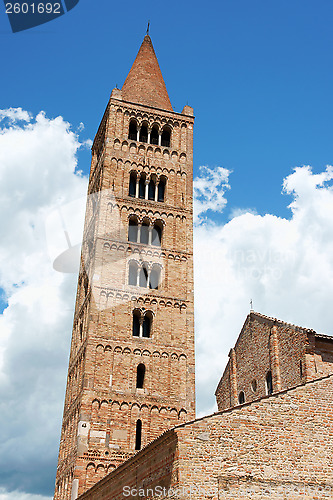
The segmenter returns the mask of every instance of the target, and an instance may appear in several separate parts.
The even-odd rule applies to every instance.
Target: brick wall
[[[133,455],[138,445],[136,441],[136,427],[140,419],[142,425],[141,446],[145,446],[164,431],[195,417],[195,396],[193,274],[193,109],[186,105],[182,113],[175,113],[168,104],[162,109],[149,107],[138,98],[135,103],[123,100],[121,90],[114,89],[92,146],[92,158],[82,250],[82,259],[77,293],[63,422],[56,482],[55,500],[67,500],[81,493]],[[166,184],[164,201],[130,196],[129,189],[131,172],[157,183],[163,178]],[[129,217],[135,217],[141,227],[146,223],[152,228],[156,222],[163,228],[161,245],[154,245],[128,241]],[[129,268],[132,261],[139,266],[146,265],[150,272],[156,264],[161,271],[161,280],[157,289],[129,284]],[[140,55],[138,68],[133,66],[130,79],[124,87],[125,95],[134,97],[142,82],[142,57],[155,56],[150,45]],[[147,126],[148,135],[154,126],[159,135],[158,144],[128,138],[131,119],[135,120],[138,128]],[[133,336],[133,314],[134,310],[142,322],[146,314],[151,318],[150,338]],[[155,95],[161,97],[163,84],[156,59],[155,66],[158,84],[144,75],[149,85],[158,85]],[[146,367],[143,388],[136,386],[137,368],[140,363]],[[164,126],[172,132],[169,145],[161,145]]]
[[[270,370],[272,377],[273,392],[277,392],[333,372],[333,340],[328,337],[321,337],[311,330],[292,325],[255,313],[250,313],[245,322],[234,348],[230,351],[228,363],[215,392],[219,411],[239,404],[240,393],[243,392],[246,403],[252,401],[267,394],[267,387],[266,376]]]
[[[333,457],[331,452],[333,444],[333,376],[328,376],[256,401],[180,426],[159,438],[82,496],[79,500],[119,500],[125,498],[122,488],[128,485],[138,490],[161,484],[174,489],[174,498],[208,499],[272,499],[289,498],[295,500],[333,498]],[[169,498],[156,494],[148,498]],[[140,498],[139,494],[127,498]],[[158,475],[154,475],[158,463]]]

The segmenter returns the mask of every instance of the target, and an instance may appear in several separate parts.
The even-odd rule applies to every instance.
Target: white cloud
[[[61,274],[54,271],[47,250],[44,223],[48,214],[58,206],[85,195],[88,180],[76,172],[76,152],[81,146],[77,136],[61,116],[50,121],[42,112],[35,119],[20,108],[0,111],[0,116],[11,118],[11,127],[6,128],[5,123],[0,132],[0,233],[0,286],[4,291],[8,304],[0,318],[0,423],[2,435],[0,446],[0,484],[8,491],[19,489],[28,493],[52,494],[56,465],[69,347],[76,283],[76,276]],[[37,500],[37,496],[25,496],[14,492],[8,497]],[[9,493],[0,492],[4,499]]]
[[[210,211],[218,212],[223,210],[227,202],[224,196],[226,190],[230,189],[228,182],[230,171],[222,167],[218,167],[214,169],[211,169],[206,166],[201,166],[199,169],[199,175],[194,180],[193,186],[194,194],[194,221],[197,225],[205,220],[204,214]]]
[[[207,222],[195,228],[195,296],[196,302],[197,378],[198,408],[202,414],[212,407],[214,400],[213,394],[227,360],[228,351],[234,344],[250,308],[250,300],[253,299],[253,307],[256,311],[333,335],[333,315],[331,305],[333,293],[333,193],[331,183],[333,171],[331,166],[320,174],[313,174],[310,167],[298,168],[284,180],[284,191],[294,197],[290,207],[292,211],[290,220],[267,214],[263,216],[247,213],[235,217],[225,225],[214,224]]]
[[[257,213],[256,209],[252,208],[246,208],[234,207],[236,208],[232,208],[230,212],[229,219],[240,216],[244,214],[251,213],[249,214],[257,215]]]
[[[41,495],[28,494],[17,491],[7,492],[4,488],[0,488],[0,500],[52,500],[52,497],[41,496]]]
[[[30,113],[26,111],[21,108],[10,108],[6,109],[0,110],[0,122],[5,120],[6,118],[10,124],[12,124],[18,121],[29,122],[31,121],[32,117]]]

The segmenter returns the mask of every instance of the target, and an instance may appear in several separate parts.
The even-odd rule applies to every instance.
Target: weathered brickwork
[[[282,499],[286,498],[296,500],[333,498],[333,456],[331,451],[333,444],[333,376],[331,375],[260,399],[177,427],[168,431],[80,497],[80,500],[123,500],[127,498],[168,498],[173,489],[175,499],[209,499],[213,500]],[[164,487],[166,495],[160,495]],[[127,495],[132,490],[133,494]]]
[[[147,35],[122,90],[114,89],[93,144],[80,272],[79,276],[55,492],[55,500],[68,500],[82,493],[167,429],[195,417],[193,286],[193,201],[192,197],[193,167],[193,109],[186,105],[182,113],[173,112],[150,39]]]
[[[235,346],[229,353],[229,361],[216,390],[216,397],[219,411],[242,403],[242,396],[245,402],[253,401],[269,393],[268,381],[269,371],[272,377],[272,392],[278,392],[333,372],[333,338],[318,334],[311,330],[292,325],[253,312],[248,315]]]

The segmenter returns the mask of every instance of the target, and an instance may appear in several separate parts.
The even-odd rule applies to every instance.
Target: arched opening
[[[151,178],[149,183],[148,192],[148,199],[151,200],[155,200],[155,183],[154,179]]]
[[[137,373],[136,384],[136,388],[143,388],[144,384],[145,370],[145,365],[141,363],[137,366]]]
[[[140,419],[136,421],[136,429],[135,446],[135,450],[140,450],[141,448],[142,429],[142,423]]]
[[[137,141],[137,123],[133,118],[130,122],[129,127],[129,132],[128,137],[130,140],[134,140]]]
[[[138,223],[137,219],[133,218],[132,217],[129,221],[128,236],[128,241],[136,243],[138,238]]]
[[[158,145],[159,137],[158,128],[155,124],[152,129],[151,131],[150,138],[150,143],[154,145]]]
[[[165,147],[170,147],[171,131],[169,127],[164,127],[162,132],[161,141],[161,145]]]
[[[162,228],[160,224],[159,223],[155,223],[152,232],[152,245],[157,246],[161,246],[162,234]]]
[[[139,265],[135,262],[130,262],[129,267],[129,272],[128,281],[129,285],[131,285],[136,286],[137,284],[138,266]]]
[[[143,221],[141,228],[140,237],[140,243],[144,244],[148,244],[149,240],[149,224],[147,221]]]
[[[239,394],[238,398],[239,404],[244,404],[245,402],[245,395],[243,391],[242,390]]]
[[[146,313],[144,317],[143,326],[143,337],[148,338],[150,337],[151,329],[151,315]]]
[[[129,196],[134,197],[136,196],[136,183],[137,177],[136,172],[131,172],[130,176],[129,189]]]
[[[148,283],[148,273],[147,268],[145,264],[144,263],[140,269],[139,278],[139,286],[142,287],[146,288]]]
[[[154,289],[158,289],[160,281],[160,268],[156,266],[154,266],[150,274],[150,279],[149,288]]]
[[[139,182],[139,198],[145,199],[145,184],[146,178],[145,174],[141,174]]]
[[[273,393],[273,389],[272,372],[270,371],[269,370],[266,376],[266,389],[267,395],[269,395]]]
[[[163,177],[162,176],[158,185],[158,201],[160,202],[164,202],[165,195],[165,191],[166,179]]]
[[[139,311],[134,310],[133,313],[133,320],[132,335],[138,337],[140,336],[140,315]]]
[[[141,128],[140,129],[139,139],[141,143],[142,142],[147,143],[148,139],[148,128],[146,124],[142,124]]]

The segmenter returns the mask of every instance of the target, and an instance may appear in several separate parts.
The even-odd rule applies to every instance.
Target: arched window
[[[148,283],[148,272],[145,264],[142,264],[144,265],[140,268],[139,277],[139,286],[142,287],[146,288]]]
[[[158,266],[154,266],[150,274],[150,279],[149,288],[154,289],[158,289],[160,281],[160,269]]]
[[[132,335],[138,337],[140,336],[140,315],[139,311],[135,311],[137,310],[133,311],[133,320]]]
[[[135,120],[131,120],[129,126],[129,132],[128,137],[130,140],[134,140],[137,141],[137,124]]]
[[[137,373],[136,384],[136,388],[143,388],[144,384],[145,370],[145,365],[141,363],[137,366]]]
[[[244,404],[245,402],[245,395],[243,391],[242,390],[239,394],[238,398],[239,404]]]
[[[131,285],[136,286],[137,284],[138,266],[139,265],[135,262],[130,262],[129,267],[129,272],[128,281],[129,285]]]
[[[140,243],[144,244],[148,244],[149,240],[149,224],[147,221],[143,221],[141,228],[140,237]]]
[[[130,176],[129,189],[129,196],[134,197],[136,196],[136,183],[137,177],[136,172],[131,172]]]
[[[170,145],[171,131],[169,127],[164,127],[162,132],[161,141],[161,145],[165,147],[170,147]]]
[[[139,138],[140,142],[144,142],[147,143],[148,139],[148,129],[146,124],[143,124],[140,129],[140,133]]]
[[[139,198],[145,199],[145,181],[146,179],[145,174],[141,174],[139,182]]]
[[[148,338],[150,337],[151,327],[151,317],[150,315],[146,313],[144,317],[143,326],[143,337]]]
[[[140,419],[136,421],[136,431],[135,446],[135,450],[140,450],[141,448],[142,429],[142,423]]]
[[[164,177],[162,177],[158,185],[158,201],[160,202],[164,202],[165,194],[165,189],[166,181]]]
[[[128,241],[136,243],[138,238],[138,223],[136,219],[132,218],[129,222],[128,235]]]
[[[150,138],[150,143],[154,145],[158,145],[159,137],[158,128],[155,124],[152,129],[151,131]]]
[[[270,371],[269,370],[266,376],[266,391],[268,395],[272,394],[273,393],[273,389],[272,372]]]
[[[151,200],[155,200],[155,183],[154,179],[150,179],[148,190],[148,199]]]
[[[155,223],[152,232],[152,245],[157,246],[161,246],[162,234],[162,229],[159,223]]]

